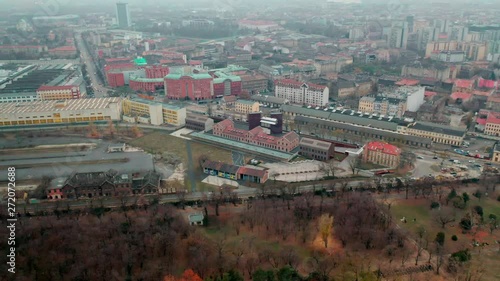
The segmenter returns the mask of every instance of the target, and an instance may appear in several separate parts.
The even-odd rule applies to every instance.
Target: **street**
[[[81,33],[76,33],[76,43],[81,55],[81,61],[86,65],[87,73],[90,78],[94,92],[94,97],[99,98],[106,97],[109,89],[103,86],[102,82],[97,75],[97,71],[96,66],[91,55],[90,55],[89,51],[83,41]]]

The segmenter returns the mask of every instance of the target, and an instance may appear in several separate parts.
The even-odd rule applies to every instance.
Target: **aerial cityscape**
[[[0,0],[0,224],[0,280],[39,281],[87,280],[168,281],[324,281],[426,280],[491,281],[500,279],[500,170],[500,2],[496,0],[475,1],[281,0],[92,1],[74,2],[59,0],[22,1]]]

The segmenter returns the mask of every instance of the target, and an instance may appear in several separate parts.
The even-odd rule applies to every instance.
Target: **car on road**
[[[435,160],[439,158],[436,156],[433,157],[434,161]]]
[[[417,159],[423,159],[425,158],[421,156],[417,156]]]

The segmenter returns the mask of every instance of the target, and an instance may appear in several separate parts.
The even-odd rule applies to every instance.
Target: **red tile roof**
[[[488,97],[487,102],[498,103],[500,103],[500,94],[498,93],[496,94],[494,94]]]
[[[380,151],[385,154],[396,155],[400,155],[401,151],[401,149],[393,145],[386,143],[372,141],[374,142],[369,142],[365,147],[365,149],[372,151]]]
[[[487,119],[485,118],[478,118],[480,117],[476,118],[476,123],[480,125],[485,125],[487,121]]]
[[[483,96],[488,97],[492,95],[493,93],[493,91],[483,91],[475,90],[474,92],[473,90],[473,95],[478,96]]]
[[[472,80],[461,79],[457,79],[454,83],[454,85],[455,87],[466,88],[472,89],[473,87],[474,81]]]
[[[427,98],[433,97],[433,96],[437,95],[437,93],[432,91],[425,91],[424,96]]]
[[[410,79],[405,78],[395,83],[395,85],[402,86],[415,86],[419,84],[419,80],[411,79]]]
[[[301,82],[296,80],[290,79],[281,79],[275,81],[275,85],[285,87],[300,88],[301,86],[305,84],[310,88],[317,90],[323,91],[326,87],[326,86],[309,83]]]
[[[460,92],[455,92],[449,97],[454,100],[458,99],[465,100],[469,100],[472,96],[472,94]]]
[[[238,174],[260,177],[260,178],[264,177],[267,172],[266,170],[261,170],[248,167],[240,167],[238,171]]]
[[[487,120],[486,118],[486,123],[499,124],[500,124],[500,113],[498,112],[490,112],[488,115]]]
[[[121,62],[129,62],[133,59],[129,58],[106,58],[105,61],[106,63]]]
[[[75,46],[63,46],[59,47],[47,50],[50,52],[62,52],[71,51],[75,51],[77,50]]]

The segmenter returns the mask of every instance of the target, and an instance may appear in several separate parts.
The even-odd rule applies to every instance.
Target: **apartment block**
[[[361,98],[358,107],[359,111],[366,113],[371,113],[402,118],[406,111],[416,112],[424,102],[425,92],[425,88],[417,86],[403,86],[389,90],[374,97],[365,97]]]
[[[275,80],[275,96],[279,98],[287,99],[292,103],[299,104],[315,106],[324,106],[328,104],[329,93],[329,89],[325,86],[308,83],[301,82],[296,80],[288,79],[284,79],[280,80]]]

